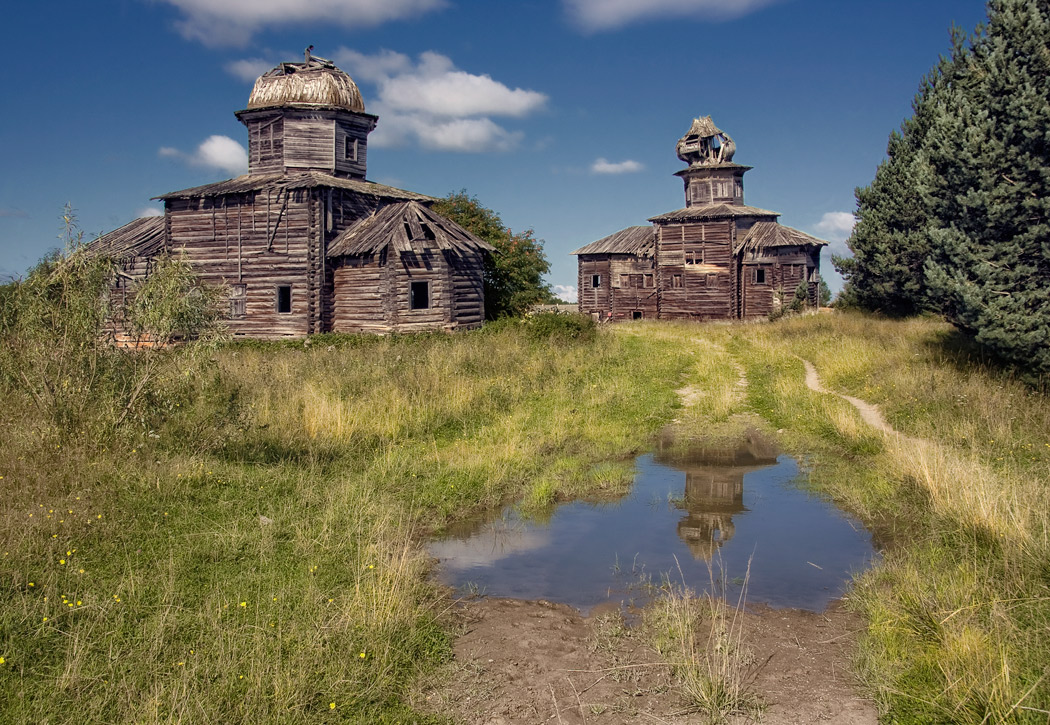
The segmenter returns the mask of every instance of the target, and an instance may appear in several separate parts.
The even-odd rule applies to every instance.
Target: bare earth
[[[676,692],[670,673],[634,629],[622,627],[620,618],[596,614],[584,618],[572,607],[541,601],[482,599],[461,603],[456,611],[462,630],[455,644],[455,659],[418,697],[419,708],[453,716],[458,722],[494,725],[557,723],[693,723],[703,721]],[[810,723],[877,724],[877,714],[872,702],[860,698],[849,670],[849,660],[861,622],[837,603],[821,614],[792,610],[757,609],[748,613],[744,629],[745,644],[754,652],[757,671],[753,688],[766,706],[759,722],[777,725]]]

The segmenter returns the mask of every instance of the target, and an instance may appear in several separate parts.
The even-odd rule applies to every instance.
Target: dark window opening
[[[643,315],[641,311],[636,310],[632,312],[632,319],[634,320],[638,320],[642,319]]]
[[[292,312],[292,290],[291,286],[278,286],[276,304],[278,313],[287,314]]]
[[[242,284],[235,284],[230,287],[230,314],[231,318],[240,318],[245,315],[246,285]]]
[[[763,269],[756,269],[754,279],[755,284],[766,284],[766,271]]]
[[[358,158],[358,139],[347,136],[345,139],[344,159],[357,162]]]
[[[428,309],[430,306],[429,283],[425,281],[411,282],[410,289],[410,306],[412,310],[424,309]]]
[[[704,263],[704,249],[702,245],[686,245],[685,250],[685,263],[699,265]]]
[[[601,275],[591,275],[591,288],[601,288]]]

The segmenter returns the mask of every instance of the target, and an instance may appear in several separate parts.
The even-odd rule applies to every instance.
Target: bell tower
[[[281,63],[257,79],[250,96],[247,108],[236,113],[237,117],[249,130],[249,175],[314,171],[342,178],[365,179],[367,166],[367,136],[375,127],[378,117],[366,113],[361,94],[355,82],[330,61],[313,55],[311,46],[306,50],[304,63]]]
[[[724,204],[743,207],[743,175],[753,167],[732,163],[737,148],[731,137],[716,126],[710,116],[694,119],[689,130],[677,143],[676,149],[678,157],[689,167],[674,174],[683,179],[685,187],[686,208]]]

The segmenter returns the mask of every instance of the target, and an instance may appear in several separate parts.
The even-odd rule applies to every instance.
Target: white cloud
[[[720,21],[738,17],[765,7],[780,0],[563,0],[566,11],[572,21],[586,32],[594,32],[616,29],[637,21],[658,18],[690,18],[703,21]]]
[[[578,299],[578,293],[576,285],[553,285],[553,292],[557,297],[567,303],[577,303]]]
[[[188,154],[172,147],[162,147],[158,149],[158,155],[162,157],[179,159],[189,164],[223,171],[234,176],[247,173],[248,167],[248,157],[246,149],[238,142],[226,136],[220,135],[212,135],[200,144],[194,153]]]
[[[829,241],[835,241],[842,242],[849,238],[856,222],[854,215],[849,212],[827,212],[823,216],[820,222],[815,225],[814,229]]]
[[[27,218],[29,217],[28,213],[23,210],[15,208],[0,208],[0,218]]]
[[[165,210],[155,207],[145,207],[138,210],[136,214],[136,218],[149,217],[163,216]]]
[[[248,58],[228,62],[224,67],[227,72],[233,76],[246,82],[253,83],[260,76],[275,66],[276,64],[261,58]]]
[[[447,5],[446,0],[221,0],[164,0],[182,11],[184,17],[175,24],[184,37],[212,46],[230,45],[243,46],[260,29],[311,24],[358,29],[396,20],[417,18],[421,14],[440,9]]]
[[[433,52],[424,52],[415,63],[406,55],[387,50],[369,56],[351,49],[341,48],[334,55],[334,61],[359,82],[366,81],[376,85],[376,102],[368,104],[368,110],[380,116],[380,122],[369,141],[376,146],[396,146],[414,143],[428,149],[461,152],[505,151],[516,147],[524,136],[521,132],[508,130],[492,120],[493,116],[523,117],[541,110],[547,104],[548,96],[536,91],[509,87],[486,74],[473,74],[457,69],[449,57]]]
[[[590,167],[591,172],[597,174],[615,174],[634,173],[643,170],[644,166],[639,162],[632,160],[627,160],[620,162],[610,162],[604,158],[598,158]]]

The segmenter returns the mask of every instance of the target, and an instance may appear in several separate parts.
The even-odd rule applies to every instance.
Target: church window
[[[759,284],[761,285],[766,284],[766,269],[754,269],[754,284]]]
[[[430,295],[429,282],[425,281],[415,281],[410,283],[410,306],[412,310],[430,309]]]
[[[601,275],[596,274],[591,276],[591,288],[601,288]]]
[[[356,162],[358,159],[358,139],[347,136],[345,139],[345,143],[344,156],[346,160]]]
[[[290,314],[292,311],[292,287],[288,285],[277,286],[276,293],[276,311],[281,314]]]
[[[686,244],[684,252],[685,254],[685,264],[704,264],[704,249],[703,245],[691,244]]]
[[[235,284],[230,286],[230,292],[229,296],[230,304],[230,318],[239,318],[244,317],[245,313],[246,291],[246,284]]]

